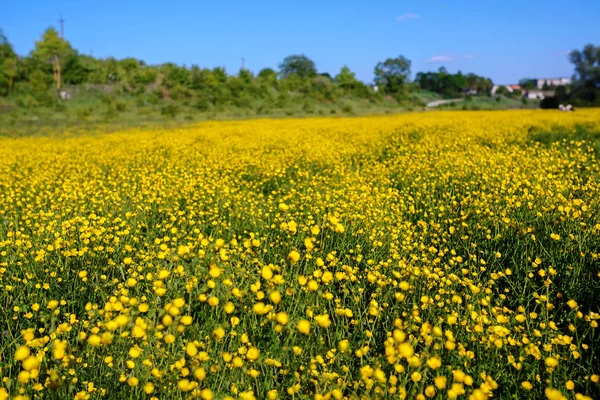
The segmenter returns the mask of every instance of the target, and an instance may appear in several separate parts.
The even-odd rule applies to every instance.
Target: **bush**
[[[34,108],[39,106],[39,103],[33,95],[27,94],[28,95],[21,96],[16,99],[15,103],[18,107],[29,108]]]
[[[546,97],[540,101],[540,108],[543,109],[557,109],[559,106],[559,100],[555,97]]]
[[[149,96],[148,96],[147,100],[149,104],[154,105],[158,104],[160,100],[161,98],[163,98],[158,96],[154,93]]]
[[[342,106],[342,112],[348,114],[354,114],[354,110],[351,104],[347,103]]]
[[[194,106],[197,110],[202,111],[208,111],[210,108],[210,104],[209,99],[204,96],[202,96],[198,98]]]
[[[175,104],[171,103],[161,107],[161,115],[162,115],[169,118],[176,118],[180,111],[178,106]]]
[[[125,103],[121,102],[117,102],[115,105],[116,111],[118,112],[122,112],[126,110],[127,109],[127,105]]]
[[[76,115],[79,120],[84,119],[90,116],[93,112],[93,108],[92,106],[88,106],[77,110]]]
[[[302,108],[303,112],[307,113],[308,114],[313,114],[315,110],[315,109],[314,105],[310,102],[309,101],[305,101],[303,104]]]

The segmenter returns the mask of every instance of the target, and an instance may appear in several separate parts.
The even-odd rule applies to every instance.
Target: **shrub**
[[[178,106],[175,104],[171,103],[165,105],[161,107],[161,115],[162,115],[169,118],[176,118],[180,111]]]
[[[540,101],[540,108],[543,109],[557,109],[559,106],[559,100],[555,97],[546,97]]]
[[[342,112],[348,114],[354,114],[354,109],[352,105],[348,103],[347,103],[342,106]]]
[[[209,99],[204,96],[202,96],[198,98],[194,106],[197,110],[202,111],[208,111],[210,108],[210,104]]]

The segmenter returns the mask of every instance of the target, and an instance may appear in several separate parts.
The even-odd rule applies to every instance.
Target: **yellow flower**
[[[205,368],[201,367],[198,367],[194,372],[194,377],[199,381],[203,381],[206,377],[207,373]]]
[[[575,386],[574,382],[571,380],[570,380],[565,383],[565,387],[569,390],[574,390]]]
[[[552,357],[549,357],[545,359],[545,364],[550,368],[554,368],[558,366],[558,360]]]
[[[308,335],[310,332],[310,323],[308,320],[304,319],[298,321],[297,326],[298,331],[303,334]]]
[[[441,366],[442,364],[440,359],[436,357],[432,357],[428,359],[426,363],[432,370],[435,370]]]
[[[349,340],[342,340],[338,342],[338,348],[340,352],[344,352],[348,350],[349,346]]]
[[[255,347],[251,347],[246,354],[247,359],[251,361],[253,361],[257,360],[260,354],[260,350]]]
[[[560,390],[552,388],[546,388],[545,391],[546,398],[549,400],[563,400],[567,398],[560,391]]]
[[[90,335],[87,340],[90,345],[93,346],[99,346],[101,343],[101,337],[97,335]]]
[[[209,388],[204,388],[200,393],[200,398],[204,400],[211,400],[214,398],[212,390],[208,389]]]
[[[144,393],[148,394],[152,394],[154,391],[154,386],[152,382],[147,382],[144,386],[143,391],[144,389]]]
[[[416,371],[411,374],[411,380],[416,383],[421,381],[422,377],[422,374],[420,372]]]
[[[212,336],[217,340],[221,340],[225,335],[225,329],[221,327],[219,327],[214,330]]]
[[[131,377],[127,379],[127,381],[128,385],[134,387],[138,385],[139,383],[139,382],[138,378],[134,377]]]
[[[273,273],[272,269],[270,265],[267,265],[263,267],[261,273],[262,278],[268,281],[273,277]]]
[[[26,346],[19,346],[15,352],[14,356],[15,360],[20,361],[21,361],[27,358],[30,354],[30,349]]]
[[[35,369],[38,369],[40,362],[38,358],[32,355],[31,355],[24,360],[23,359],[22,365],[25,370],[30,372]]]
[[[288,259],[291,263],[295,263],[299,261],[300,259],[300,253],[294,250],[292,250],[288,255]]]
[[[196,345],[192,342],[190,342],[186,345],[186,349],[185,350],[187,355],[188,355],[191,357],[193,357],[197,355],[198,353],[198,349]]]
[[[285,325],[289,322],[289,318],[287,313],[283,312],[280,312],[276,314],[276,320],[279,324],[284,325]]]
[[[529,381],[523,381],[522,383],[521,381],[521,386],[526,390],[532,390],[533,386]]]
[[[438,388],[440,390],[445,388],[447,383],[447,378],[443,376],[438,376],[434,379],[434,383],[437,389]]]
[[[315,320],[319,326],[323,328],[327,328],[331,325],[331,321],[329,315],[327,314],[323,314],[315,317]]]
[[[276,291],[271,292],[269,296],[270,300],[275,304],[279,304],[281,301],[281,294],[278,290],[274,290]]]
[[[414,350],[411,344],[407,342],[402,342],[398,347],[399,352],[402,357],[407,358],[412,357],[414,354]]]

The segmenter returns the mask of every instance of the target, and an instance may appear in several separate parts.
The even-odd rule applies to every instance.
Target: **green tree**
[[[311,78],[317,76],[317,70],[314,62],[305,55],[301,54],[302,55],[293,55],[287,56],[279,66],[280,71],[280,75],[284,78],[292,76],[297,76],[301,78]]]
[[[7,95],[11,93],[14,81],[18,74],[18,60],[16,56],[12,58],[5,58],[2,64],[1,69],[2,67],[2,72],[8,79]]]
[[[383,62],[379,62],[376,66],[374,72],[375,77],[374,82],[387,93],[392,94],[398,93],[404,91],[404,86],[409,80],[411,69],[411,61],[402,55],[396,58],[389,58]]]
[[[61,68],[62,64],[73,50],[68,42],[62,39],[54,28],[51,27],[46,30],[42,36],[41,40],[36,41],[34,50],[33,51],[33,57],[44,63],[49,63],[52,67],[53,76],[57,92],[60,91],[62,78],[61,75]]]
[[[574,50],[570,54],[570,60],[575,66],[575,70],[577,82],[583,86],[596,89],[600,88],[600,46],[598,47],[591,44],[586,45],[582,51]]]
[[[277,73],[271,68],[264,68],[258,73],[257,77],[260,83],[266,85],[275,87],[277,83]]]
[[[519,84],[523,90],[528,90],[535,89],[536,85],[536,81],[534,79],[528,78],[524,78],[520,80],[519,79]]]
[[[589,44],[584,47],[582,51],[574,50],[570,53],[570,61],[575,65],[575,73],[572,92],[570,96],[576,105],[600,105],[600,46],[596,46]]]
[[[357,87],[358,81],[356,78],[355,73],[350,70],[350,68],[345,65],[340,69],[340,72],[336,75],[335,80],[337,84],[343,91],[347,92],[352,91]]]
[[[17,75],[18,58],[15,53],[10,43],[1,30],[0,31],[0,90],[6,91],[7,95],[11,91],[14,79]]]

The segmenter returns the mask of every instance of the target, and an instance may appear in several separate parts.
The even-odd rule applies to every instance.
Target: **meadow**
[[[0,137],[0,399],[287,399],[401,398],[416,399],[591,399],[600,397],[600,109],[588,109],[570,113],[537,110],[436,112],[364,117],[206,122],[179,126],[81,131],[60,128],[34,137]]]

